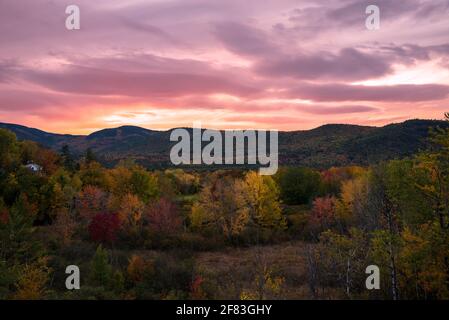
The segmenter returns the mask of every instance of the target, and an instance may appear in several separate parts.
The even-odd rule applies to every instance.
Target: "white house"
[[[42,169],[43,168],[39,165],[34,163],[30,163],[25,166],[25,167],[31,171],[34,172],[40,172]]]

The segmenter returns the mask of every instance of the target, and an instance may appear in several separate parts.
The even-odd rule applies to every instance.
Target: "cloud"
[[[275,60],[264,60],[257,65],[256,71],[267,76],[286,76],[304,80],[319,79],[334,79],[352,81],[370,79],[385,76],[393,71],[388,61],[384,61],[383,57],[364,53],[352,48],[346,48],[341,50],[338,54],[334,54],[326,52],[319,52],[312,55],[300,55],[289,57],[281,57]]]
[[[7,110],[10,112],[19,112],[26,111],[37,110],[44,107],[53,105],[59,101],[50,95],[37,91],[24,90],[0,89],[0,110]]]
[[[314,106],[307,105],[303,105],[297,108],[298,111],[302,111],[310,114],[321,115],[335,115],[342,114],[363,113],[379,111],[379,109],[374,107],[359,105],[355,105],[329,106],[316,105]]]
[[[361,101],[394,102],[415,102],[441,100],[447,97],[449,93],[449,86],[445,85],[430,84],[426,85],[403,85],[381,86],[348,85],[344,84],[307,84],[305,83],[295,89],[289,90],[288,95],[290,98],[299,97],[302,99],[308,99],[316,101]]]
[[[271,77],[290,77],[303,80],[318,79],[335,79],[352,81],[370,79],[387,75],[392,72],[391,63],[386,55],[379,53],[368,53],[352,48],[344,48],[335,53],[327,51],[321,51],[310,53],[304,53],[298,49],[294,54],[290,54],[280,48],[273,39],[274,37],[268,33],[250,26],[231,22],[218,24],[215,34],[228,50],[236,54],[251,57],[254,64],[254,71],[259,75]]]
[[[308,0],[217,0],[127,1],[117,0],[77,0],[81,10],[81,30],[72,32],[65,29],[65,2],[43,0],[1,0],[0,21],[0,113],[3,118],[39,127],[52,126],[74,132],[94,125],[100,127],[114,115],[113,121],[136,122],[157,119],[159,128],[201,117],[206,125],[221,127],[232,126],[234,120],[244,127],[242,116],[251,123],[278,126],[285,129],[308,127],[325,122],[380,123],[397,118],[437,116],[444,109],[448,95],[449,44],[447,40],[449,0],[375,1],[381,10],[381,29],[371,33],[365,29],[365,7],[373,2],[366,0],[329,0],[320,2]],[[364,86],[359,84],[393,83],[397,85]],[[154,117],[136,116],[140,112],[152,112]]]
[[[213,68],[206,62],[199,60],[184,58],[172,58],[146,53],[127,53],[123,54],[117,54],[109,56],[103,56],[99,57],[95,56],[78,58],[78,57],[71,58],[70,62],[72,65],[76,65],[93,68],[117,71],[144,72],[163,73],[192,73],[208,75],[221,73],[223,72]]]
[[[299,31],[313,32],[316,33],[332,31],[338,29],[339,33],[343,29],[360,30],[364,30],[365,9],[370,5],[377,5],[380,9],[382,24],[388,24],[403,20],[411,20],[417,22],[429,22],[429,19],[446,18],[449,7],[449,2],[446,0],[434,0],[430,1],[416,0],[399,1],[389,0],[379,0],[375,1],[367,0],[352,0],[340,1],[329,0],[321,3],[311,5],[303,2],[299,2],[296,8],[290,11],[288,15],[288,21],[293,24],[293,29]]]
[[[259,57],[270,55],[278,52],[278,50],[271,42],[267,40],[267,35],[262,31],[244,24],[232,22],[223,22],[216,25],[215,34],[227,49],[234,53],[244,55]]]
[[[415,11],[422,5],[422,1],[416,0],[399,1],[383,0],[378,0],[374,2],[369,0],[354,0],[352,1],[348,1],[343,5],[336,8],[330,7],[325,14],[329,20],[338,22],[339,25],[344,26],[360,25],[360,16],[365,17],[365,10],[367,6],[375,4],[379,7],[382,15],[383,20],[398,19]]]
[[[405,64],[410,63],[415,63],[421,61],[428,61],[432,59],[432,56],[443,57],[447,57],[449,54],[449,43],[444,43],[435,45],[423,46],[415,44],[385,44],[378,46],[373,46],[369,48],[372,50],[378,52],[385,55],[389,59],[399,63]]]
[[[110,95],[140,97],[167,96],[175,96],[197,94],[226,93],[244,96],[255,92],[255,89],[241,84],[236,81],[222,78],[212,75],[205,75],[189,73],[168,73],[146,72],[115,71],[111,70],[72,65],[69,65],[61,71],[45,71],[29,70],[23,73],[23,77],[27,80],[55,91],[91,95]]]
[[[13,72],[16,67],[16,63],[12,61],[1,61],[0,59],[0,83],[3,82],[8,82],[10,79]]]

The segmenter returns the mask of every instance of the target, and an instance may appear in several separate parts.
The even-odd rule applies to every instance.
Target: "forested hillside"
[[[437,126],[449,127],[444,121],[418,120],[412,120],[401,123],[388,125],[383,127],[372,127],[349,125],[326,125],[312,130],[304,131],[279,132],[279,160],[281,165],[306,166],[318,168],[328,168],[333,166],[354,165],[365,165],[384,160],[389,160],[412,155],[426,147],[429,128]],[[132,158],[144,166],[150,168],[170,166],[169,157],[170,149],[173,144],[170,140],[170,131],[155,131],[133,126],[125,126],[117,128],[100,130],[87,136],[62,135],[49,133],[17,125],[0,123],[0,127],[13,131],[17,136],[19,140],[29,140],[37,142],[56,151],[60,150],[64,145],[68,145],[76,157],[84,154],[89,147],[96,153],[100,162],[107,166],[115,165],[121,160]]]

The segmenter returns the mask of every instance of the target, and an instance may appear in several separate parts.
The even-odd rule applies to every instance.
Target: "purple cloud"
[[[168,73],[146,72],[117,71],[80,66],[70,65],[62,71],[33,71],[29,70],[23,73],[24,79],[53,90],[61,92],[94,95],[117,95],[142,97],[163,96],[173,96],[198,94],[227,93],[242,96],[254,93],[255,89],[241,84],[236,81],[226,79],[211,75],[205,75],[190,73]]]
[[[289,90],[288,97],[299,97],[303,99],[310,99],[316,101],[367,101],[390,102],[413,102],[426,101],[441,100],[447,97],[449,93],[449,86],[445,85],[430,84],[422,85],[403,85],[381,86],[367,86],[357,85],[335,84],[310,84],[304,83],[295,89]]]
[[[369,79],[387,75],[392,72],[390,64],[382,59],[382,57],[364,53],[352,48],[346,48],[341,50],[338,54],[334,54],[325,52],[320,52],[313,55],[299,55],[291,57],[281,57],[275,61],[267,60],[260,62],[256,68],[257,72],[267,76],[286,76],[302,80],[319,79],[329,79],[353,81]]]
[[[227,49],[237,54],[261,57],[273,54],[278,52],[274,44],[267,40],[267,35],[260,30],[243,24],[232,22],[223,22],[216,26],[215,34]]]

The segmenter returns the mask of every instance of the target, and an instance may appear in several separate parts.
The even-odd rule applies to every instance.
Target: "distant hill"
[[[7,129],[15,133],[19,140],[29,140],[34,141],[47,147],[52,147],[58,145],[59,143],[63,144],[70,140],[83,139],[83,136],[65,135],[49,133],[41,130],[27,127],[21,125],[4,123],[0,123],[0,128]]]
[[[426,140],[430,127],[449,127],[445,121],[423,120],[410,120],[402,123],[392,124],[382,127],[376,127],[336,124],[325,125],[311,130],[286,132],[279,132],[279,161],[281,165],[307,166],[319,168],[347,165],[365,165],[387,160],[409,156],[426,147]],[[0,128],[5,128],[15,133],[20,140],[31,140],[55,150],[60,150],[66,143],[76,155],[80,155],[90,148],[94,151],[102,162],[107,165],[112,165],[125,158],[131,158],[145,166],[150,167],[168,166],[170,149],[174,143],[169,140],[171,130],[163,131],[155,131],[133,126],[125,126],[97,131],[87,136],[79,135],[65,135],[49,133],[36,129],[14,124],[0,123]]]

